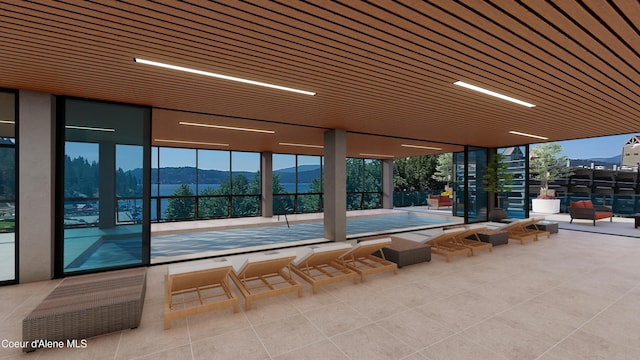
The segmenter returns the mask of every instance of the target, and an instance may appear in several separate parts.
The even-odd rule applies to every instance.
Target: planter
[[[555,214],[560,212],[560,199],[532,199],[532,210],[534,213]]]
[[[492,222],[499,222],[502,220],[507,218],[508,216],[507,212],[504,209],[500,208],[494,208],[489,212],[488,216],[488,220]]]

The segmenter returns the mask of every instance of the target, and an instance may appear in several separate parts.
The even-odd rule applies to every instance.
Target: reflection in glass
[[[507,165],[507,171],[513,174],[513,180],[510,192],[506,194],[501,194],[500,205],[507,210],[508,218],[525,218],[528,203],[526,200],[526,162],[526,150],[525,146],[510,147],[498,149],[498,153],[502,154]]]
[[[63,189],[64,201],[58,204],[58,211],[62,212],[63,250],[56,263],[57,271],[65,274],[83,271],[91,271],[144,264],[143,249],[149,245],[143,234],[143,210],[147,205],[143,200],[144,189],[151,181],[143,178],[146,166],[143,155],[148,142],[148,137],[145,132],[149,117],[149,109],[141,107],[75,99],[61,99],[64,116],[64,160],[62,158],[64,179]],[[110,132],[82,130],[76,127],[107,128],[115,130]]]

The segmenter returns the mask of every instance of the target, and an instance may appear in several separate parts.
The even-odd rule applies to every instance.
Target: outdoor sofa
[[[595,226],[597,220],[609,218],[612,223],[613,213],[610,208],[606,206],[602,206],[594,205],[591,200],[580,200],[582,201],[571,202],[569,209],[569,213],[571,217],[570,224],[575,219],[584,219],[593,221],[593,226]]]

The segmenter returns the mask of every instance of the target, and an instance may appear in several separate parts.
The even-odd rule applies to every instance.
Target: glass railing
[[[604,205],[610,207],[615,215],[623,216],[638,213],[640,213],[640,195],[633,194],[629,195],[625,194],[624,195],[620,194],[615,195],[607,194],[596,194],[574,193],[567,193],[565,194],[556,194],[556,196],[560,201],[560,211],[563,213],[568,213],[568,207],[570,206],[571,202],[583,200],[591,200],[594,205]],[[529,205],[531,205],[531,200],[536,198],[536,194],[532,194],[529,199]]]
[[[429,195],[438,195],[442,192],[438,191],[394,191],[393,196],[394,207],[399,207],[420,206],[427,205],[427,199]]]

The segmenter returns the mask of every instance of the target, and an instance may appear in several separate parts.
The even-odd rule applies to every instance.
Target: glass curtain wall
[[[466,203],[467,184],[466,179],[466,169],[465,152],[457,152],[453,154],[453,169],[454,177],[453,181],[454,197],[454,216],[465,217]]]
[[[516,146],[514,147],[500,148],[497,150],[499,154],[502,154],[507,165],[507,171],[513,174],[513,181],[510,192],[506,194],[501,194],[502,199],[499,199],[502,208],[506,209],[509,218],[524,218],[528,217],[527,211],[528,209],[527,195],[526,193],[527,185],[526,181],[527,177],[526,171],[527,167],[526,146]]]
[[[151,203],[152,213],[151,220],[155,222],[237,217],[259,216],[261,203],[260,153],[165,147],[152,147]]]
[[[16,94],[12,92],[5,92],[0,90],[0,284],[12,283],[16,281],[17,258],[16,253],[16,218],[17,211],[16,152]]]
[[[319,212],[323,211],[322,183],[323,181],[322,156],[315,156],[280,154],[273,154],[273,211],[275,215],[290,213],[304,213]]]
[[[73,273],[88,272],[149,264],[149,213],[148,203],[150,187],[149,169],[150,157],[149,131],[150,121],[150,108],[67,98],[60,98],[58,102],[58,119],[63,119],[58,132],[62,138],[58,157],[62,179],[59,183],[57,206],[57,224],[60,235],[56,253],[56,276]]]
[[[373,209],[382,207],[382,161],[373,159],[347,158],[346,169],[347,210]]]
[[[487,148],[481,148],[469,147],[468,152],[468,171],[467,175],[468,185],[468,199],[469,203],[468,212],[468,222],[482,222],[487,221],[488,215],[488,196],[483,183],[483,179],[486,172],[488,153]]]

